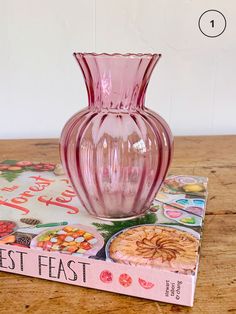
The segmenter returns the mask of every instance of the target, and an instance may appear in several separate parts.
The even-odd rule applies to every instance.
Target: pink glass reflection
[[[60,152],[63,165],[83,205],[91,215],[105,219],[116,219],[136,217],[143,214],[150,206],[167,172],[171,160],[173,139],[169,128],[165,121],[158,115],[144,106],[145,93],[152,72],[161,55],[155,54],[114,54],[74,53],[83,73],[88,93],[88,107],[74,115],[66,124],[62,133],[60,145]]]

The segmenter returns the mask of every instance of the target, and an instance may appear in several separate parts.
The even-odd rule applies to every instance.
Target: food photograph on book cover
[[[0,243],[45,252],[56,252],[73,256],[104,261],[126,265],[139,266],[170,271],[181,274],[194,275],[198,265],[201,229],[203,222],[205,211],[207,192],[207,179],[203,177],[189,176],[168,176],[164,182],[151,207],[143,216],[127,220],[105,221],[92,217],[83,209],[69,181],[64,174],[60,164],[27,161],[5,160],[0,163],[0,200],[1,208],[0,231]],[[112,273],[107,269],[100,274],[100,281],[105,282],[112,281]],[[152,289],[153,283],[140,278],[139,284],[147,289]],[[128,285],[131,279],[128,274],[119,279],[121,285]]]

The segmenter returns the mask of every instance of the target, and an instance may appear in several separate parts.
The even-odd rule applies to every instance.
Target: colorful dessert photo
[[[169,226],[155,225],[142,225],[126,229],[115,235],[108,241],[106,249],[107,257],[114,262],[132,265],[140,265],[164,269],[171,271],[187,274],[195,271],[197,262],[199,239],[199,235],[192,230],[190,234],[185,228],[178,227],[178,229]]]

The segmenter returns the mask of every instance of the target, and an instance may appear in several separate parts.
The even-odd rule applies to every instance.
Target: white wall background
[[[155,70],[148,89],[146,104],[159,113],[168,121],[175,135],[220,134],[236,134],[236,2],[232,0],[200,0],[196,1],[186,0],[42,0],[0,0],[0,138],[21,138],[58,137],[65,122],[74,113],[84,107],[87,103],[86,91],[80,70],[71,54],[75,51],[90,52],[161,52],[163,56]],[[225,33],[216,38],[207,38],[199,30],[197,25],[200,14],[209,9],[216,9],[222,12],[228,21]]]

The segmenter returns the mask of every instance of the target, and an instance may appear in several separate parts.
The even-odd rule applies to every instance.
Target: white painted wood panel
[[[87,1],[77,0],[44,0],[40,1],[32,0],[0,0],[0,105],[1,111],[0,138],[15,138],[50,137],[59,136],[61,129],[68,118],[75,112],[84,107],[87,102],[85,86],[78,66],[72,56],[73,51],[120,52],[161,52],[163,56],[153,74],[147,93],[146,105],[159,113],[168,121],[175,135],[214,134],[236,134],[236,90],[235,86],[236,66],[236,3],[232,0],[200,0],[196,1],[184,0],[91,0]],[[216,38],[208,38],[201,33],[198,27],[198,20],[201,14],[208,9],[220,10],[226,17],[227,27],[224,33]]]

